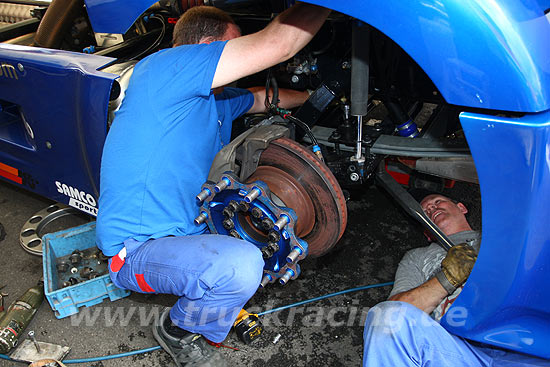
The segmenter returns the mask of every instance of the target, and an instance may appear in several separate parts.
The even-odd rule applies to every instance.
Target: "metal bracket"
[[[422,158],[417,160],[415,167],[417,171],[441,177],[473,183],[479,184],[476,168],[472,157],[451,157],[447,158]]]
[[[208,180],[212,182],[217,182],[223,173],[230,171],[238,174],[240,181],[245,182],[248,177],[256,170],[261,153],[266,149],[271,141],[283,137],[290,137],[290,130],[284,126],[272,124],[283,120],[280,116],[275,116],[266,120],[241,134],[230,143],[220,150],[215,157],[208,176]],[[239,167],[237,161],[242,162]]]

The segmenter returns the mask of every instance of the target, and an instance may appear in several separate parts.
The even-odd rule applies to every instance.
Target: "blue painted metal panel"
[[[0,76],[0,100],[19,109],[24,117],[6,122],[0,129],[0,162],[18,170],[18,175],[23,178],[21,185],[39,194],[64,203],[71,203],[75,206],[85,204],[89,206],[87,211],[92,213],[96,210],[100,159],[107,128],[107,109],[112,82],[119,76],[97,71],[100,67],[112,62],[111,58],[54,50],[0,44],[0,59],[3,70],[11,70],[10,74],[3,72]],[[24,118],[32,130],[32,134],[27,131],[21,122]],[[21,134],[1,134],[11,128]]]
[[[550,310],[548,306],[550,302],[550,234],[549,228],[550,208],[550,111],[538,114],[530,114],[520,118],[506,118],[467,113],[463,113],[460,118],[476,165],[480,182],[483,214],[481,250],[473,271],[463,291],[450,310],[466,310],[465,322],[459,317],[456,322],[443,321],[443,325],[451,332],[467,338],[550,359]]]
[[[94,32],[107,33],[124,34],[132,25],[139,16],[153,4],[157,1],[153,0],[132,0],[129,7],[129,1],[97,0],[85,0],[87,12]]]
[[[417,2],[398,0],[382,2],[373,0],[303,0],[310,3],[321,5],[358,18],[380,30],[402,47],[430,77],[448,103],[471,107],[512,111],[539,112],[550,109],[550,30],[550,18],[544,15],[544,10],[550,8],[550,0],[498,0],[493,1],[479,0],[428,0]]]

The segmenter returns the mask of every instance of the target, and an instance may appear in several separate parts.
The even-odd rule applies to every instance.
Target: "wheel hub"
[[[206,183],[197,197],[200,208],[199,216],[195,220],[196,224],[206,223],[211,233],[217,233],[243,239],[254,244],[261,250],[265,261],[264,274],[261,285],[265,286],[278,280],[283,285],[299,276],[300,270],[299,262],[309,255],[319,256],[329,251],[343,234],[347,220],[347,213],[343,194],[335,178],[325,165],[311,152],[290,139],[281,138],[271,142],[267,149],[261,154],[258,166],[254,173],[243,183],[230,171],[223,174],[217,183]]]

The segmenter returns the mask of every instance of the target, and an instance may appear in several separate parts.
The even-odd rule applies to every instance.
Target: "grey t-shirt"
[[[447,253],[441,246],[436,243],[431,243],[430,246],[413,249],[407,252],[400,262],[396,273],[394,285],[389,297],[391,297],[399,293],[404,292],[419,286],[434,276],[436,272],[440,270],[441,262],[445,257]],[[467,243],[474,247],[475,251],[479,251],[481,236],[480,232],[476,231],[464,231],[449,236],[449,239],[455,244]],[[438,320],[442,315],[442,311],[438,307],[431,316]],[[456,298],[458,294],[454,294],[448,297]],[[442,303],[448,302],[447,297]],[[456,291],[459,293],[461,288]]]

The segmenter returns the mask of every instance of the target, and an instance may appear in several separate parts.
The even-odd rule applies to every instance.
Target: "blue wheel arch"
[[[521,112],[540,112],[550,109],[550,27],[550,16],[544,15],[544,10],[550,7],[550,0],[505,1],[457,0],[412,2],[404,0],[397,0],[389,2],[378,2],[371,0],[349,0],[345,1],[323,0],[303,0],[310,3],[327,7],[362,20],[384,33],[408,53],[432,80],[448,103],[468,107]]]
[[[540,112],[550,109],[550,27],[550,15],[543,14],[550,6],[550,0],[427,0],[420,2],[401,0],[383,2],[371,0],[303,0],[310,3],[324,6],[364,21],[388,36],[406,51],[429,76],[448,103],[468,107],[521,112]],[[95,32],[124,33],[132,24],[154,1],[150,0],[134,0],[131,7],[124,1],[102,0],[86,0],[87,10]]]

